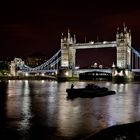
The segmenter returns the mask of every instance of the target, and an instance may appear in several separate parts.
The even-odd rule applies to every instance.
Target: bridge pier
[[[128,69],[124,69],[114,68],[112,70],[112,81],[115,82],[127,82],[135,80],[134,79],[133,72]]]
[[[76,75],[72,69],[64,68],[60,68],[58,71],[57,76],[57,80],[60,81],[68,81],[75,80],[79,80],[79,75]]]

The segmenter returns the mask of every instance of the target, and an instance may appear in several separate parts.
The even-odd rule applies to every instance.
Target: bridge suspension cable
[[[19,69],[25,72],[37,72],[45,70],[43,71],[47,70],[45,71],[49,70],[49,73],[51,69],[55,70],[53,69],[58,69],[58,63],[59,63],[61,59],[60,54],[61,50],[60,50],[52,56],[49,60],[42,64],[36,67],[32,68],[24,64],[25,63],[20,63],[17,65]]]
[[[131,48],[132,52],[132,57],[131,61],[132,59],[132,63],[131,66],[132,64],[132,69],[139,69],[140,65],[139,63],[140,61],[140,53],[137,51],[131,46],[128,46]]]

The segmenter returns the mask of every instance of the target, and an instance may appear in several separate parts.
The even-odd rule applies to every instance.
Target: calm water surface
[[[89,98],[77,98],[73,100],[67,99],[66,88],[71,86],[72,82],[64,82],[60,83],[53,81],[27,81],[29,80],[21,81],[12,81],[4,82],[0,82],[0,139],[29,140],[33,139],[38,140],[51,140],[80,139],[97,132],[102,129],[106,128],[113,125],[126,123],[131,122],[140,121],[140,84],[138,83],[118,84],[114,84],[110,82],[94,82],[99,85],[107,87],[112,90],[116,90],[116,95],[112,95],[103,97]],[[88,82],[73,82],[76,87],[84,87]]]

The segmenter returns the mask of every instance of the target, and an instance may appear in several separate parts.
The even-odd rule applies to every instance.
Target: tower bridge
[[[68,68],[75,72],[79,70],[75,69],[76,65],[75,61],[76,59],[76,50],[79,49],[83,49],[106,48],[113,47],[117,49],[116,67],[120,68],[121,69],[127,69],[131,70],[131,35],[131,31],[127,29],[127,28],[124,24],[123,30],[117,29],[116,37],[116,41],[108,41],[98,42],[80,43],[76,43],[76,39],[74,34],[74,37],[71,37],[70,33],[68,30],[68,34],[67,38],[62,35],[61,40],[61,66],[64,67]],[[70,72],[69,70],[70,74],[72,74],[71,70]],[[91,71],[90,68],[89,70]]]
[[[112,75],[120,74],[110,68],[108,69],[77,69],[76,66],[76,50],[83,49],[92,49],[93,52],[96,47],[96,49],[105,48],[116,48],[116,63],[114,67],[116,67],[123,70],[128,70],[127,74],[130,75],[131,72],[136,72],[140,71],[139,68],[140,64],[139,63],[140,53],[138,52],[132,47],[131,42],[131,31],[127,29],[128,28],[124,25],[122,30],[121,31],[118,27],[117,30],[116,37],[116,41],[112,41],[94,42],[92,41],[88,43],[77,43],[76,41],[76,37],[75,35],[72,37],[68,29],[68,33],[66,38],[62,33],[61,40],[61,49],[47,61],[39,66],[32,68],[26,65],[23,61],[19,59],[15,59],[15,60],[11,62],[11,74],[15,76],[16,75],[20,72],[27,73],[53,73],[57,74],[60,71],[64,69],[64,72],[65,70],[67,76],[79,75],[80,73],[87,72],[97,71],[111,73],[112,73]]]

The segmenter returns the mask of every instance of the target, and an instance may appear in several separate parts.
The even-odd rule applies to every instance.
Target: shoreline
[[[25,77],[21,76],[0,76],[0,81],[13,80],[54,80],[60,82],[68,82],[77,81],[82,82],[80,81],[95,82],[108,81],[114,83],[118,83],[118,84],[122,83],[124,84],[129,83],[133,83],[138,82],[139,84],[140,80],[132,80],[120,81],[110,80],[112,81],[108,80],[81,80],[76,77],[71,77],[73,78],[69,77],[71,78],[68,77],[64,78],[60,78],[52,76],[29,76],[27,77],[23,76]]]
[[[0,76],[0,80],[56,80],[56,78],[51,76],[30,76],[26,77],[18,76]]]
[[[140,138],[140,121],[135,122],[131,123],[116,125],[112,126],[105,129],[101,130],[98,132],[92,135],[92,134],[86,137],[81,139],[82,140],[126,140],[124,139],[129,140],[139,140]]]

